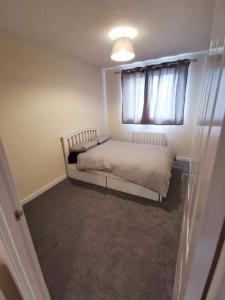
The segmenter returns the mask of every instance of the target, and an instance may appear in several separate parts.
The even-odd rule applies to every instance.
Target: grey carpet
[[[28,224],[44,276],[52,298],[56,300],[68,300],[72,299],[85,300],[137,299],[167,300],[171,299],[175,272],[175,268],[181,224],[185,186],[181,181],[181,170],[186,167],[183,163],[177,162],[173,166],[171,182],[167,198],[161,204],[148,200],[84,183],[67,179],[31,202],[25,205],[24,210]]]

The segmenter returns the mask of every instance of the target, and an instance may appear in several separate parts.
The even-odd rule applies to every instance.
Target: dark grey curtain
[[[176,62],[165,63],[158,65],[154,65],[142,68],[137,68],[129,70],[123,70],[121,75],[122,85],[122,122],[125,124],[146,124],[169,125],[179,125],[183,124],[186,88],[189,64],[191,60],[180,60]]]

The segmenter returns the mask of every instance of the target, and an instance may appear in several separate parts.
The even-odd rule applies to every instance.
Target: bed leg
[[[159,202],[162,203],[163,199],[162,195],[159,194]]]

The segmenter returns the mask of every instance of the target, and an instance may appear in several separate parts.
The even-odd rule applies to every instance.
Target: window
[[[122,120],[123,124],[146,124],[169,125],[179,125],[183,124],[184,111],[186,87],[188,71],[190,60],[182,60],[177,62],[165,63],[158,65],[154,65],[142,68],[137,68],[129,70],[123,70],[121,75],[122,85]]]

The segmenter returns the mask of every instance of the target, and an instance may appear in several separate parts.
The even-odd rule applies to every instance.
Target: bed
[[[134,144],[126,142],[116,141],[110,140],[87,151],[78,155],[77,163],[69,164],[68,159],[71,147],[97,139],[97,130],[93,128],[78,131],[68,136],[61,138],[62,142],[66,166],[68,177],[74,179],[98,185],[107,188],[116,190],[161,202],[166,195],[168,190],[171,173],[171,168],[174,155],[169,147],[152,145]]]

